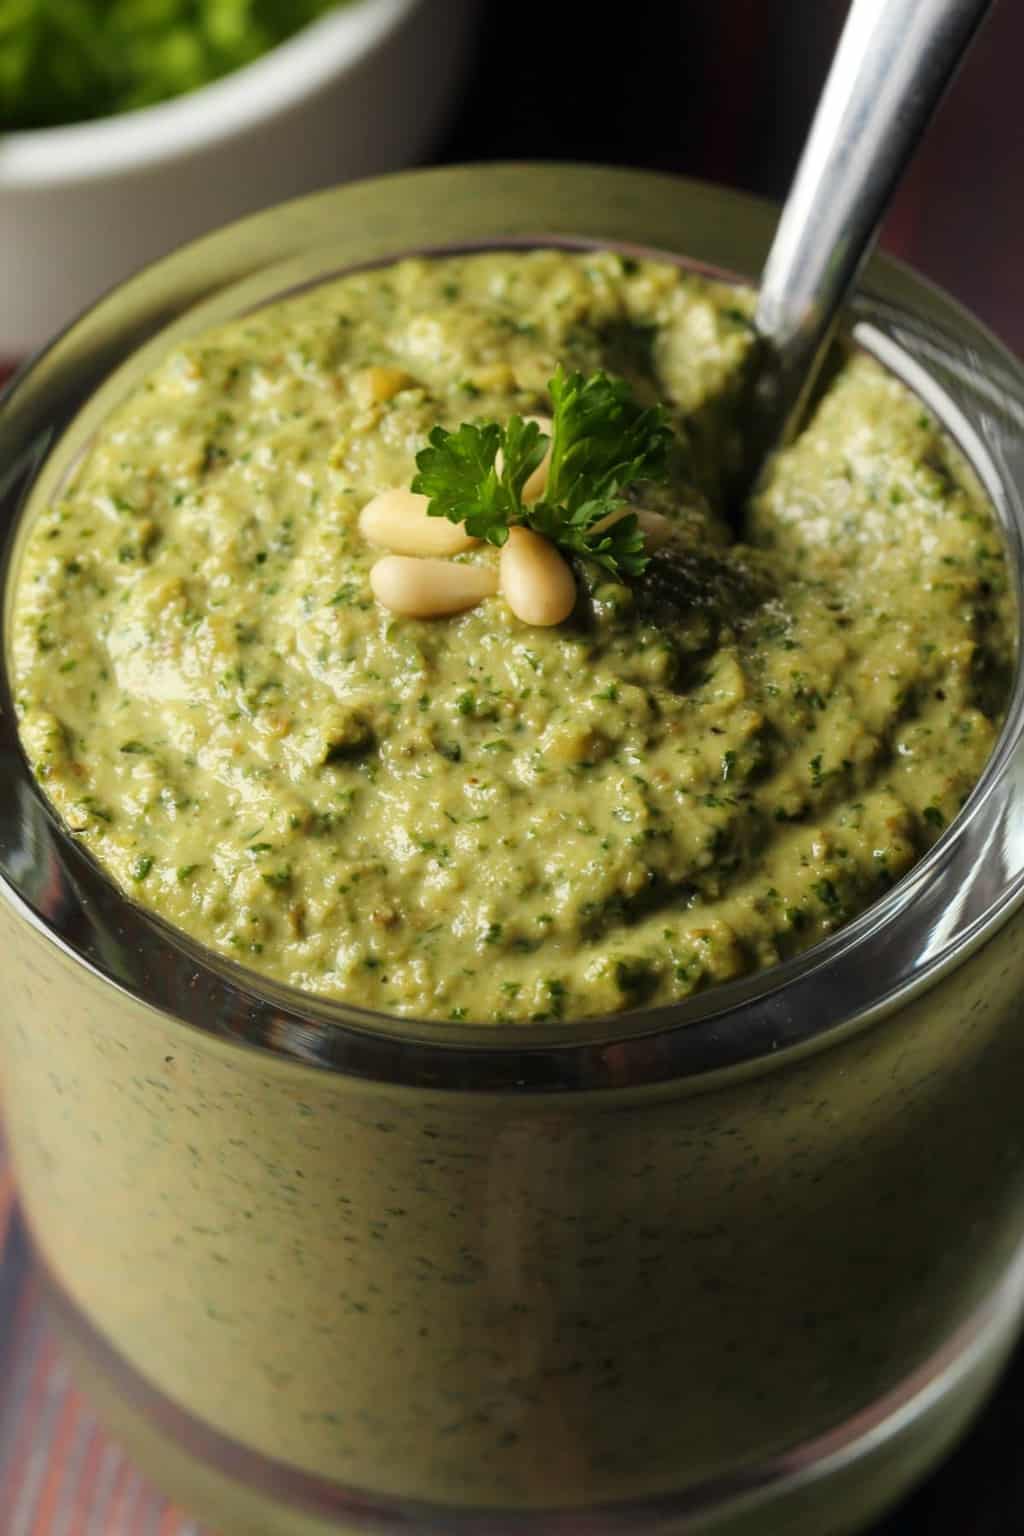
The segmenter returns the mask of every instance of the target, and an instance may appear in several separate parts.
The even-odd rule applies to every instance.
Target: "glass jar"
[[[6,677],[0,709],[0,925],[7,999],[0,1026],[4,1113],[28,1226],[67,1348],[108,1421],[155,1479],[224,1534],[430,1531],[486,1536],[616,1532],[851,1532],[895,1497],[950,1444],[984,1396],[1015,1338],[1024,1301],[1024,1033],[1019,1026],[1024,892],[1024,690],[1018,674],[1003,735],[969,803],[935,847],[886,897],[831,939],[785,964],[670,1007],[501,1031],[395,1019],[296,993],[235,966],[161,924],[112,887],[51,814],[19,748]],[[50,495],[105,414],[174,340],[333,273],[410,253],[517,244],[608,244],[750,278],[759,271],[774,220],[770,207],[693,182],[585,167],[506,165],[426,172],[343,188],[237,224],[141,273],[80,320],[14,382],[0,410],[0,480],[8,598],[25,494]],[[998,508],[1019,587],[1024,516],[1024,372],[968,315],[902,268],[876,264],[848,316],[853,340],[907,381],[960,442]]]

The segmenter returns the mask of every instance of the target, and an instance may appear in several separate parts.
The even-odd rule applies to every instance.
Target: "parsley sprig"
[[[626,504],[621,492],[639,480],[664,480],[672,433],[661,405],[644,408],[635,400],[626,381],[598,372],[588,377],[558,368],[549,385],[553,408],[550,440],[535,424],[514,415],[502,426],[494,422],[464,423],[454,432],[435,426],[418,458],[411,490],[429,497],[428,513],[465,525],[468,533],[500,547],[507,541],[510,526],[524,525],[547,537],[559,548],[594,561],[612,574],[640,575],[647,564],[643,535],[632,512],[605,528],[595,527]],[[544,497],[529,504],[523,500],[523,488],[544,457],[550,441],[551,454]]]

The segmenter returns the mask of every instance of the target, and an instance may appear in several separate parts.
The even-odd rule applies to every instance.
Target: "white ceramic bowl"
[[[138,267],[210,228],[272,203],[333,183],[407,166],[429,150],[460,79],[477,0],[350,0],[248,67],[182,97],[143,110],[74,125],[0,135],[0,360],[17,358],[38,347],[96,297]]]

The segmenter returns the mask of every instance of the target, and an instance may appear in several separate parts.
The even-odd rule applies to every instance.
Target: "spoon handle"
[[[784,440],[797,425],[838,310],[871,247],[876,231],[901,175],[992,0],[854,0],[765,266],[755,323],[770,352],[762,406],[768,440]]]

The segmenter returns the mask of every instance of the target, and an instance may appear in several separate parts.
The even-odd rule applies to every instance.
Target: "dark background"
[[[630,165],[722,182],[774,198],[784,196],[846,8],[845,0],[687,0],[573,5],[544,0],[480,0],[484,16],[470,84],[436,158],[447,163],[500,159],[559,159]],[[976,42],[899,193],[883,233],[883,244],[956,294],[1019,353],[1024,354],[1024,116],[1021,111],[1024,7],[1020,0],[1002,0]],[[870,1534],[874,1536],[1024,1536],[1024,1352],[970,1436],[930,1481]]]
[[[496,159],[563,159],[630,165],[723,182],[769,197],[784,196],[847,6],[844,0],[610,0],[602,4],[575,5],[548,0],[478,0],[484,17],[471,84],[437,158],[448,162]],[[1024,15],[1022,0],[1000,0],[976,41],[902,187],[883,231],[883,244],[951,291],[1024,355],[1024,114],[1021,110]]]

